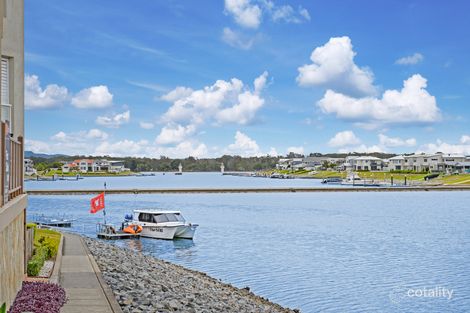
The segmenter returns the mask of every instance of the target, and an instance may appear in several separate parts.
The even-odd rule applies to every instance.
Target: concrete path
[[[122,312],[110,288],[104,281],[97,265],[93,257],[83,241],[78,235],[64,233],[64,241],[63,254],[60,269],[60,285],[65,289],[68,300],[61,310],[62,313],[80,313],[84,312],[91,313],[120,313]]]

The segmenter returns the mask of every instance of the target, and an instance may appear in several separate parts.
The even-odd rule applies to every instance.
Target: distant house
[[[28,176],[35,175],[38,173],[34,167],[34,162],[30,159],[24,159],[24,174]]]
[[[105,159],[78,159],[69,163],[65,163],[62,167],[62,173],[69,173],[73,171],[78,171],[82,173],[97,172],[104,172],[117,173],[130,170],[124,167],[124,161],[109,161]]]
[[[372,171],[380,171],[383,169],[384,165],[384,160],[381,159],[377,157],[369,156],[360,156],[362,157],[355,158],[354,161],[354,170],[361,171],[359,170]]]
[[[283,159],[279,159],[278,163],[276,165],[276,169],[281,170],[287,170],[290,166],[290,160],[292,159],[286,158],[281,158]]]
[[[61,167],[62,173],[69,173],[73,171],[78,171],[79,167],[77,163],[73,162],[69,162],[71,163],[66,163]]]
[[[405,158],[404,156],[400,155],[393,157],[388,160],[388,170],[391,171],[399,171],[404,170]]]
[[[129,169],[125,168],[124,163],[124,161],[109,161],[109,172],[118,173],[125,171],[129,171]]]

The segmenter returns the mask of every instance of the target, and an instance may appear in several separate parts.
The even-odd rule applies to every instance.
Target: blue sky
[[[470,22],[466,15],[470,7],[465,1],[292,1],[269,0],[171,1],[39,1],[25,0],[25,91],[27,148],[36,152],[151,157],[219,156],[223,154],[251,155],[345,151],[426,152],[470,153],[470,42],[469,38]]]

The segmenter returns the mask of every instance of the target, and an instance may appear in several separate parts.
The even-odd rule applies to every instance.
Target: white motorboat
[[[360,178],[358,174],[354,173],[349,173],[346,178],[342,180],[341,185],[345,185],[357,187],[377,187],[385,185],[377,181],[372,180],[368,180]]]
[[[197,224],[193,224],[186,222],[180,211],[143,210],[134,210],[132,216],[126,215],[126,219],[124,223],[123,228],[130,225],[138,225],[142,227],[141,236],[159,239],[166,239],[171,240],[177,238],[192,239],[198,226]]]

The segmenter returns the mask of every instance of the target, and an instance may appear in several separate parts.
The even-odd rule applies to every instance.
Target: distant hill
[[[24,153],[24,157],[27,158],[41,158],[48,159],[60,157],[64,157],[67,155],[59,154],[50,154],[52,155],[40,153],[35,153],[31,151],[25,151]]]

